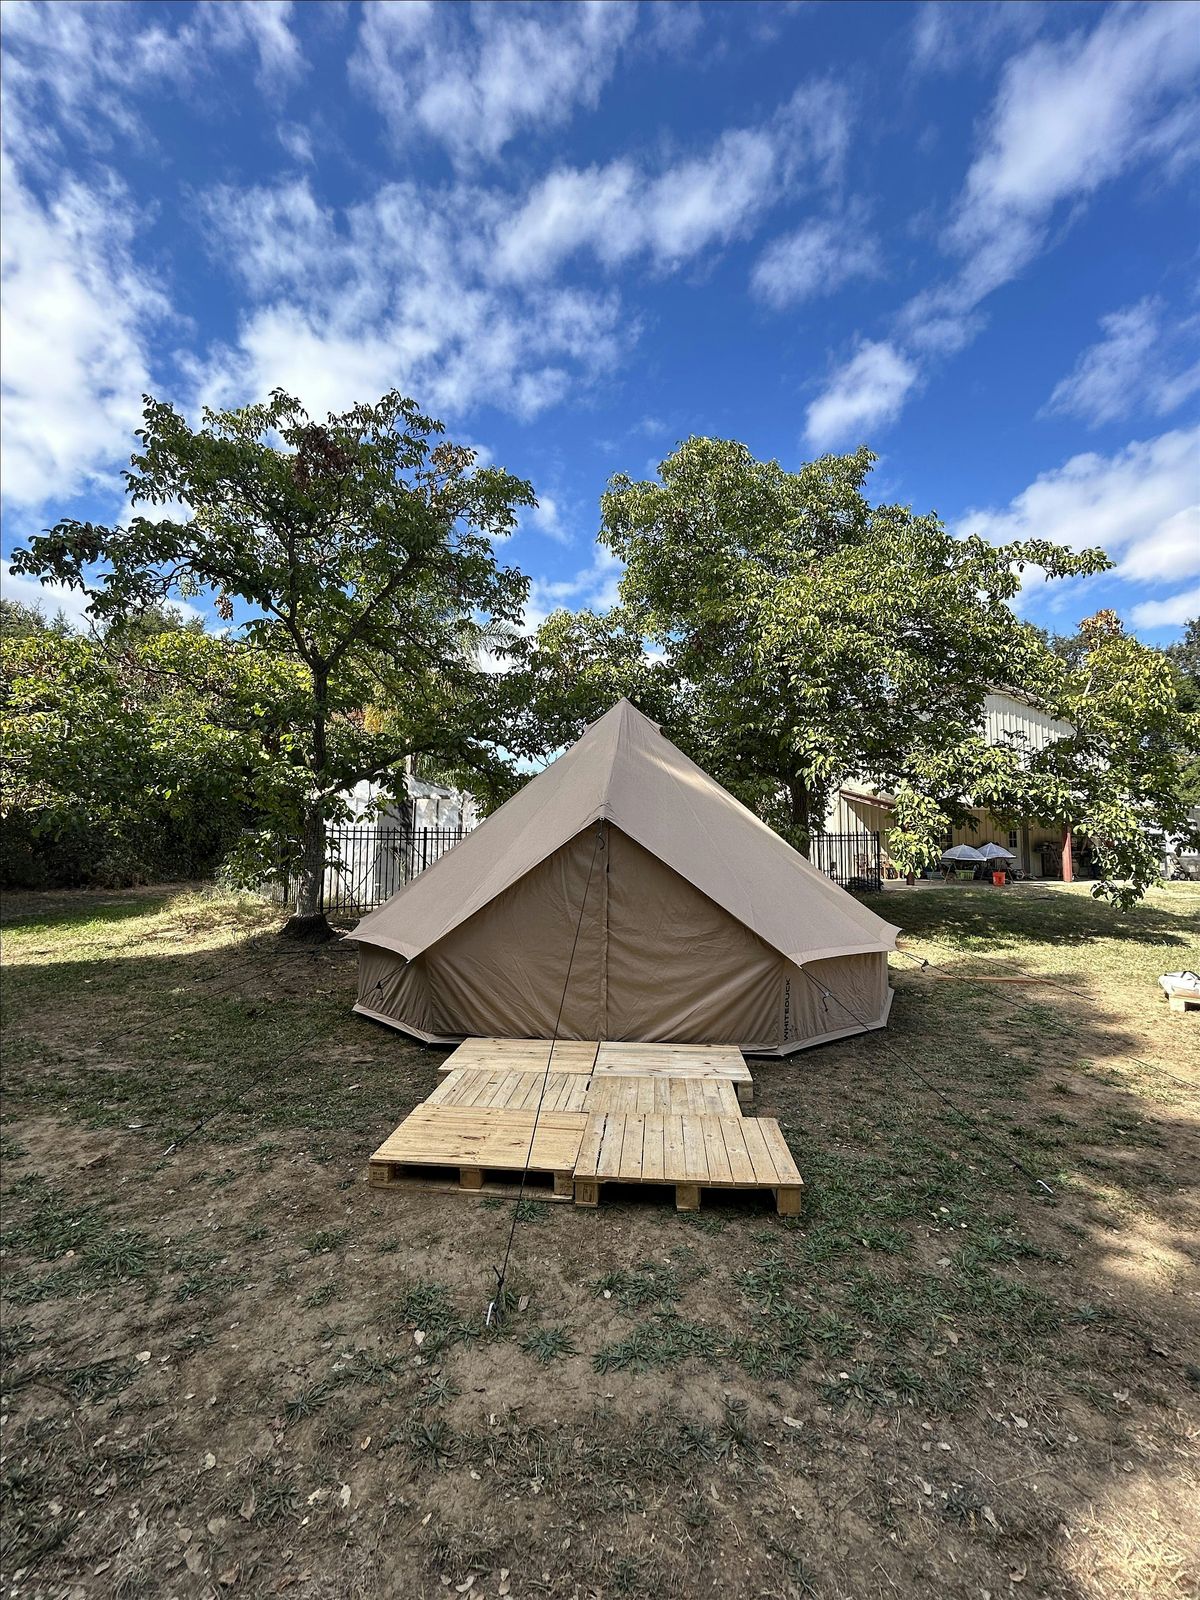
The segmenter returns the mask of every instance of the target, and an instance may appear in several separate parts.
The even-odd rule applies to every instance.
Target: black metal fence
[[[322,908],[330,914],[364,915],[422,872],[465,837],[466,829],[408,828],[384,825],[333,826],[328,830]],[[879,832],[864,831],[851,833],[816,833],[811,836],[809,857],[813,865],[851,892],[878,891],[882,884],[882,856]]]
[[[465,837],[467,829],[425,828],[410,829],[384,825],[333,826],[328,830],[322,904],[327,914],[362,914],[382,903]]]
[[[879,891],[882,886],[882,854],[879,832],[864,831],[849,833],[816,833],[811,836],[809,858],[814,865],[844,888],[856,892]]]

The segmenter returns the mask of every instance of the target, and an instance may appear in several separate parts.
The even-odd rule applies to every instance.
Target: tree
[[[1184,750],[1181,758],[1180,793],[1189,809],[1200,808],[1200,617],[1186,622],[1183,640],[1167,647],[1164,652],[1174,672],[1177,706],[1186,719],[1187,730]]]
[[[269,774],[256,772],[261,759],[255,740],[215,726],[193,684],[205,671],[199,658],[226,655],[224,641],[192,634],[141,638],[115,655],[101,639],[44,628],[0,639],[0,793],[3,797],[3,852],[0,875],[6,884],[33,886],[119,885],[154,879],[200,876],[212,872],[236,841]],[[193,657],[189,673],[160,670],[183,649]]]
[[[4,597],[0,599],[0,641],[51,632],[61,636],[71,633],[70,625],[61,609],[49,620],[39,604],[32,605]]]
[[[62,581],[89,594],[91,613],[102,627],[178,597],[212,594],[219,615],[232,624],[239,601],[245,613],[217,671],[196,685],[187,653],[159,666],[202,689],[217,725],[242,732],[254,726],[264,750],[303,782],[276,795],[264,842],[298,877],[297,908],[285,932],[302,937],[329,936],[320,905],[327,826],[355,782],[391,776],[406,756],[424,753],[486,774],[496,769],[496,691],[478,656],[484,646],[503,653],[521,616],[528,580],[496,564],[493,541],[513,529],[517,506],[535,504],[530,485],[497,468],[475,468],[473,451],[439,439],[442,427],[397,393],[314,423],[296,399],[276,390],[267,404],[206,413],[195,430],[169,405],[146,397],[139,450],[125,476],[133,506],[185,507],[155,520],[136,514],[127,526],[107,527],[66,519],[13,556],[13,570]]]
[[[544,762],[579,738],[587,726],[623,697],[632,700],[646,715],[675,729],[686,724],[680,687],[666,660],[648,655],[641,635],[629,626],[627,615],[619,609],[602,617],[589,612],[555,611],[539,626],[529,646],[516,657],[514,667],[501,678],[500,686],[508,705],[506,744],[514,754]]]
[[[956,539],[936,518],[900,505],[871,506],[862,490],[874,458],[868,450],[823,458],[791,473],[730,441],[690,439],[662,464],[658,483],[615,477],[602,501],[602,540],[627,563],[620,596],[631,625],[660,647],[692,694],[695,734],[723,781],[782,824],[801,848],[822,817],[830,793],[845,779],[871,780],[884,790],[951,801],[958,778],[973,770],[977,779],[1001,764],[979,735],[984,697],[997,684],[1041,689],[1055,674],[1051,654],[1009,608],[1023,565],[1036,562],[1051,577],[1099,571],[1109,563],[1100,551],[1076,553],[1037,539],[996,547],[979,538]],[[933,850],[931,813],[917,829]]]

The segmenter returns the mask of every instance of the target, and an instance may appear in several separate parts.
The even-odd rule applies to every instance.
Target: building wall
[[[1061,849],[1060,831],[1031,821],[998,818],[981,807],[973,812],[974,825],[955,829],[946,845],[966,844],[977,848],[990,841],[1015,851],[1015,864],[1034,876],[1058,875]],[[988,744],[1018,743],[1035,753],[1074,731],[1071,725],[1012,695],[998,692],[986,695],[984,709],[984,733]],[[869,783],[856,783],[845,786],[831,801],[822,826],[830,833],[850,833],[862,830],[879,832],[887,868],[888,837],[892,824],[892,807],[887,796],[875,796]]]

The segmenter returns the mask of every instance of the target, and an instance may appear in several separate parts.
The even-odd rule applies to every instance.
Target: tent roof
[[[611,822],[794,963],[893,949],[897,931],[819,871],[669,741],[653,723],[622,698],[572,746],[434,864],[361,921],[349,937],[414,958],[463,923],[564,844],[601,818]]]

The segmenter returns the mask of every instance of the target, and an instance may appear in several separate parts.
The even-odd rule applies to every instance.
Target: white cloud
[[[533,579],[526,608],[526,626],[529,631],[535,630],[554,610],[569,606],[604,611],[611,609],[619,601],[619,586],[625,568],[620,559],[604,546],[596,543],[591,564],[570,578],[562,580]]]
[[[536,291],[490,281],[490,222],[503,208],[499,196],[461,186],[438,191],[397,183],[341,213],[323,207],[303,179],[273,188],[211,193],[204,207],[213,253],[231,261],[258,301],[242,318],[236,342],[191,367],[198,398],[208,404],[239,403],[278,384],[296,394],[314,411],[339,408],[394,386],[418,395],[435,413],[459,415],[475,404],[490,403],[528,419],[611,365],[631,330],[621,327],[615,294],[555,287]]]
[[[80,592],[58,583],[42,584],[33,578],[12,573],[9,562],[0,560],[0,591],[5,599],[23,605],[37,608],[50,620],[61,611],[71,626],[78,631],[88,631],[91,619],[86,615],[87,597]]]
[[[364,7],[350,72],[352,84],[378,106],[396,143],[406,145],[416,131],[441,142],[457,164],[497,157],[511,138],[526,128],[546,130],[566,123],[577,105],[594,107],[634,26],[637,8],[622,1],[537,7],[521,4],[460,7],[411,0],[404,4],[377,4]]]
[[[955,531],[963,535],[976,534],[996,543],[1040,537],[1078,549],[1099,545],[1118,562],[1118,575],[1135,582],[1177,580],[1200,572],[1200,509],[1197,505],[1197,462],[1200,451],[1200,428],[1168,432],[1148,441],[1134,442],[1110,457],[1089,453],[1074,456],[1058,468],[1041,475],[1004,508],[968,512]]]
[[[986,297],[1021,273],[1046,245],[1056,213],[1068,203],[1082,204],[1100,187],[1131,168],[1153,162],[1173,176],[1196,137],[1196,118],[1187,98],[1200,62],[1200,29],[1193,4],[1108,7],[1091,29],[1077,28],[1060,41],[1037,41],[1007,62],[1000,87],[985,120],[981,146],[971,165],[945,244],[962,262],[955,276],[916,294],[900,312],[898,326],[911,348],[932,354],[950,354],[969,344],[981,323],[976,309]],[[931,42],[942,25],[925,12],[922,21]],[[972,22],[981,13],[974,6],[961,9]]]
[[[23,183],[6,157],[4,164],[5,220],[2,242],[2,315],[4,324],[2,489],[6,505],[30,507],[71,496],[101,481],[117,490],[111,463],[128,454],[140,412],[140,396],[150,384],[148,340],[170,311],[159,287],[134,262],[132,248],[137,219],[127,194],[114,182],[101,191],[69,180],[43,205]]]
[[[588,251],[609,268],[644,254],[661,270],[670,270],[705,251],[743,235],[781,196],[810,184],[831,184],[839,177],[849,137],[849,117],[844,91],[820,80],[800,87],[776,115],[758,127],[727,130],[705,152],[677,160],[653,176],[628,158],[586,168],[559,168],[537,184],[517,211],[497,228],[495,265],[498,274],[516,282],[547,275],[578,252]]]
[[[1136,628],[1147,630],[1166,627],[1179,628],[1200,615],[1200,585],[1161,600],[1153,600],[1139,603],[1132,608],[1131,619]]]
[[[569,545],[572,541],[570,532],[563,523],[561,509],[556,499],[548,494],[539,493],[537,506],[521,511],[519,524],[564,545]]]
[[[1034,3],[1015,4],[1008,0],[996,0],[996,4],[977,0],[968,5],[947,4],[944,0],[925,0],[918,10],[913,23],[913,66],[920,72],[955,72],[965,64],[988,66],[996,60],[998,53],[1012,37],[1026,39],[1038,30],[1043,20],[1042,7]]]
[[[1149,298],[1100,319],[1103,338],[1083,352],[1072,372],[1056,386],[1046,408],[1050,411],[1076,415],[1095,426],[1117,420],[1141,406],[1160,416],[1174,409],[1200,388],[1200,361],[1185,370],[1171,358],[1180,343],[1194,328],[1175,328],[1168,337],[1163,331],[1161,302]]]
[[[901,316],[913,340],[940,349],[959,347],[972,336],[971,313],[985,297],[1020,273],[1044,246],[1055,209],[1066,201],[1081,201],[1126,170],[1151,159],[1172,167],[1195,134],[1186,98],[1200,63],[1200,27],[1192,4],[1117,7],[1104,11],[1090,32],[1079,28],[1058,42],[1037,42],[1009,61],[985,124],[982,147],[972,163],[946,242],[964,261],[955,279],[915,297]]]
[[[192,90],[218,67],[218,58],[234,54],[253,55],[256,81],[262,92],[279,98],[308,68],[290,24],[294,11],[291,0],[227,0],[190,7],[177,6],[156,12],[130,5],[76,3],[72,0],[28,1],[4,6],[4,125],[6,138],[21,146],[23,160],[52,168],[61,145],[56,122],[91,149],[105,149],[120,141],[147,138],[138,106],[149,94]]]
[[[859,443],[864,433],[893,421],[918,378],[917,368],[890,343],[863,341],[849,361],[836,371],[822,394],[807,407],[806,436],[812,447],[823,451],[842,444]]]
[[[877,277],[883,269],[877,239],[867,231],[866,217],[857,207],[844,217],[812,220],[769,243],[752,271],[751,282],[754,292],[777,310],[811,298],[831,294],[855,277]]]

